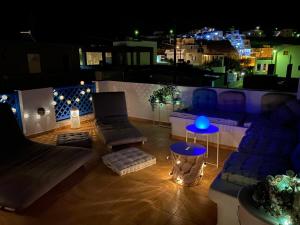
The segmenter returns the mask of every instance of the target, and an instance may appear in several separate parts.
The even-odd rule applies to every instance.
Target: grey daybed
[[[10,108],[7,104],[0,104],[0,139],[1,143],[0,150],[0,207],[12,211],[21,210],[27,207],[71,174],[90,160],[93,155],[90,149],[71,147],[59,147],[32,142],[24,136],[18,125]]]

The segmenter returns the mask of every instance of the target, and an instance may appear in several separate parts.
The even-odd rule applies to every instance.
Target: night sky
[[[176,26],[177,32],[181,33],[191,29],[200,28],[204,26],[210,26],[226,30],[232,26],[243,30],[253,28],[258,25],[263,29],[273,29],[276,27],[299,28],[298,7],[293,3],[286,1],[280,5],[268,3],[263,3],[263,1],[223,1],[220,3],[213,1],[209,4],[198,1],[182,1],[179,5],[178,1],[167,2],[162,1],[142,1],[127,3],[130,1],[123,1],[119,4],[118,1],[98,2],[98,4],[86,1],[82,1],[80,5],[68,5],[60,3],[41,6],[32,6],[28,5],[17,7],[1,7],[0,19],[1,31],[1,35],[0,39],[12,39],[17,36],[20,30],[31,29],[34,35],[38,40],[72,42],[94,39],[98,39],[109,40],[113,38],[117,38],[122,39],[124,36],[132,34],[134,29],[138,29],[142,35],[150,34],[156,30],[168,31],[172,27]]]

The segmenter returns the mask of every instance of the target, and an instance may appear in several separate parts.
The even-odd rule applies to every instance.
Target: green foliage
[[[154,110],[156,104],[167,104],[167,103],[171,104],[175,104],[179,101],[181,101],[181,99],[179,96],[180,92],[177,87],[176,87],[172,85],[166,85],[159,89],[154,91],[153,92],[150,96],[148,100],[149,101],[151,105],[153,110]]]
[[[300,179],[296,177],[294,171],[287,171],[287,174],[285,175],[268,176],[265,181],[260,182],[255,186],[253,195],[252,197],[256,204],[256,207],[263,208],[266,212],[275,217],[279,218],[283,217],[287,217],[291,220],[293,224],[300,224]]]

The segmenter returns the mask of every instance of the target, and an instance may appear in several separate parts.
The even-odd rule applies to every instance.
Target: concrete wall
[[[124,91],[126,96],[127,105],[129,117],[134,117],[152,120],[157,112],[153,112],[148,100],[153,91],[159,89],[161,86],[157,84],[133,83],[128,82],[106,81],[98,81],[97,87],[97,91],[103,92],[108,91]],[[239,90],[237,90],[245,93],[246,97],[246,111],[250,113],[259,113],[261,109],[260,104],[261,97],[268,91]],[[192,97],[193,91],[198,87],[188,87],[180,86],[178,87],[181,92],[181,96],[185,107],[191,106],[192,101]],[[168,115],[165,114],[170,112],[170,108],[166,107],[161,110],[161,117],[163,122],[168,122]],[[218,93],[224,92],[230,89],[214,88]]]
[[[56,127],[56,122],[54,106],[51,104],[53,100],[53,88],[43,88],[41,89],[35,89],[31,90],[19,91],[20,106],[23,117],[22,119],[23,125],[23,130],[26,135],[31,135],[51,130]],[[46,110],[46,115],[39,117],[37,113],[37,109],[41,107]],[[27,114],[29,116],[27,119],[23,116]]]

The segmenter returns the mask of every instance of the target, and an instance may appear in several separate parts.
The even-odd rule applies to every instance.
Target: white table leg
[[[206,135],[206,145],[207,149],[206,154],[206,158],[208,158],[209,150],[209,142],[208,144],[209,135]]]
[[[217,160],[216,165],[218,169],[219,159],[219,150],[220,138],[220,134],[218,131],[217,136]]]

